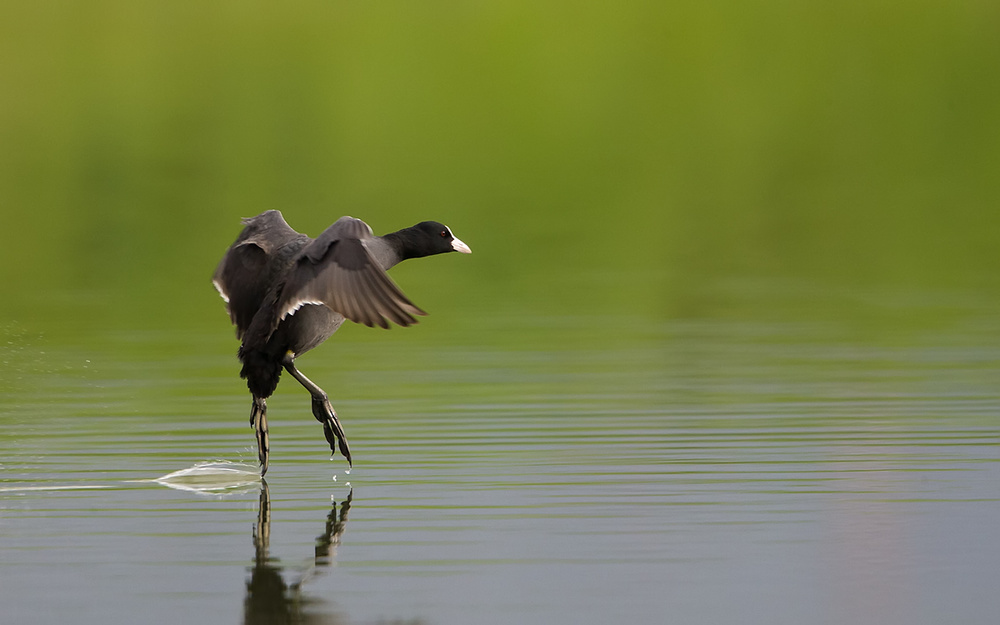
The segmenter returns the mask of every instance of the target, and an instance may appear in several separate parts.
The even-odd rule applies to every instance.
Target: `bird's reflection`
[[[304,570],[291,572],[295,579],[286,583],[284,569],[276,558],[271,558],[269,554],[270,522],[270,500],[267,482],[261,481],[258,519],[252,536],[255,550],[254,564],[250,572],[244,606],[244,624],[315,624],[338,625],[346,622],[346,618],[323,609],[319,602],[302,595],[302,584],[331,564],[345,528],[353,494],[352,490],[339,507],[335,501],[328,515],[323,533],[317,537],[315,551],[311,562]]]

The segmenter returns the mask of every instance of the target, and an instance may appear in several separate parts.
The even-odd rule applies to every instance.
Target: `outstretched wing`
[[[255,243],[247,241],[235,244],[221,261],[213,277],[213,283],[226,303],[226,307],[232,322],[237,328],[237,337],[240,338],[249,326],[257,309],[251,303],[261,301],[267,293],[262,276],[267,264],[267,254],[261,246]]]
[[[289,241],[302,236],[287,225],[279,211],[271,210],[257,216],[243,220],[244,228],[220,262],[213,276],[213,284],[224,300],[232,322],[237,328],[237,335],[241,340],[269,290],[268,275],[268,265],[275,251]]]
[[[390,320],[404,327],[417,323],[416,316],[427,314],[410,301],[388,276],[366,247],[364,241],[373,237],[370,227],[361,220],[343,216],[303,250],[286,280],[277,304],[277,322],[304,305],[311,304],[323,305],[353,321],[370,327],[376,325],[388,329]]]

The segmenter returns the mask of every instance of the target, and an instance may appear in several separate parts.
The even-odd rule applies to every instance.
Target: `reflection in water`
[[[336,548],[337,570],[327,569],[344,529],[346,487],[331,514],[329,470],[317,460],[282,465],[289,493],[275,493],[274,535],[269,534],[270,501],[254,467],[194,462],[247,447],[227,400],[191,390],[189,359],[177,360],[176,391],[151,398],[143,390],[161,388],[160,350],[141,342],[135,353],[151,354],[149,379],[55,394],[66,378],[36,376],[24,383],[37,385],[4,405],[24,405],[19,414],[0,418],[0,543],[0,601],[4,622],[76,622],[84,612],[89,623],[232,622],[234,608],[246,623],[395,623],[421,615],[427,622],[636,623],[678,622],[935,624],[941,622],[992,623],[1000,609],[998,592],[1000,448],[996,417],[1000,412],[1000,337],[993,308],[988,321],[910,342],[896,335],[875,346],[823,327],[701,321],[671,323],[649,339],[600,350],[582,340],[567,346],[544,326],[510,326],[533,347],[394,351],[389,365],[374,362],[377,351],[341,345],[341,358],[363,364],[343,382],[370,392],[355,408],[366,417],[365,510],[354,505],[350,550]],[[158,483],[213,496],[199,499],[141,485],[47,492],[28,489],[101,485],[175,465],[189,467],[161,477]],[[261,498],[252,558],[247,551],[248,505],[242,481]],[[289,450],[315,445],[311,425],[286,423]],[[140,367],[112,353],[105,377],[126,380]],[[152,404],[184,407],[174,420],[153,419]],[[571,336],[601,333],[582,322]],[[376,370],[379,385],[363,386]],[[284,526],[286,507],[296,520]]]
[[[324,530],[317,538],[313,561],[305,571],[297,573],[297,579],[287,584],[283,575],[283,567],[279,566],[277,558],[271,558],[269,554],[270,524],[270,497],[266,481],[261,480],[258,520],[253,533],[255,555],[244,603],[244,624],[293,624],[322,623],[333,625],[348,622],[339,615],[319,613],[308,609],[315,601],[303,596],[301,591],[303,583],[307,581],[321,569],[331,564],[345,528],[353,494],[352,490],[339,508],[334,501],[327,518]]]

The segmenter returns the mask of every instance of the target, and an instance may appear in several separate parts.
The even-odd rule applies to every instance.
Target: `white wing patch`
[[[324,302],[316,300],[293,300],[286,305],[280,316],[280,320],[284,320],[287,316],[292,315],[301,308],[306,305],[317,305],[326,306]]]
[[[225,291],[220,281],[218,280],[212,280],[213,285],[219,293],[223,300],[228,304],[231,301],[228,295]]]

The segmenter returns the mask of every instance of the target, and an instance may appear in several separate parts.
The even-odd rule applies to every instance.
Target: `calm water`
[[[330,461],[304,391],[286,381],[271,403],[272,463],[265,487],[256,482],[248,406],[228,341],[209,335],[110,334],[94,346],[40,348],[11,328],[5,350],[4,453],[0,467],[0,600],[11,623],[273,623],[597,623],[728,622],[753,623],[993,623],[1000,610],[1000,525],[1000,348],[996,326],[983,314],[893,341],[854,337],[832,324],[726,322],[619,323],[599,349],[582,339],[613,327],[593,318],[507,321],[523,337],[537,335],[536,348],[487,345],[456,336],[446,347],[380,341],[375,355],[359,331],[301,360],[302,369],[331,392],[358,461],[350,473],[342,460]],[[148,481],[213,460],[246,473],[174,479],[174,486]]]
[[[394,2],[199,3],[92,0],[82,3],[0,2],[0,623],[507,623],[996,624],[1000,566],[1000,88],[996,3],[978,0],[922,3],[653,2],[599,3],[482,0],[474,3]],[[286,379],[269,405],[272,451],[266,489],[255,479],[248,392],[237,376],[236,341],[209,278],[243,218],[274,208],[312,237],[345,213],[362,218],[381,234],[430,218],[448,224],[475,252],[402,263],[391,276],[429,316],[414,328],[378,332],[350,326],[299,364],[329,394],[350,439],[356,466],[332,461],[305,392]]]

